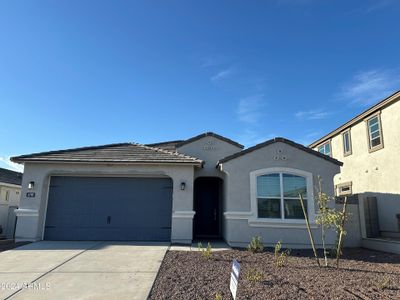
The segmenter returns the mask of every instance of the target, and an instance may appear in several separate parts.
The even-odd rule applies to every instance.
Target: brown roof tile
[[[187,155],[165,150],[160,148],[152,147],[134,143],[122,143],[118,144],[111,144],[99,146],[95,146],[45,152],[29,154],[10,158],[14,162],[20,163],[29,162],[71,162],[116,163],[157,163],[188,164],[199,165],[203,162],[201,160]]]

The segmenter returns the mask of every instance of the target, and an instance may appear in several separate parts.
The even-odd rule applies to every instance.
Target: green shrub
[[[254,236],[248,246],[247,249],[253,253],[259,253],[263,251],[264,247],[260,236]]]
[[[390,289],[391,285],[391,281],[390,278],[385,276],[382,280],[378,282],[379,288],[383,290],[386,289]]]
[[[280,239],[275,246],[274,249],[275,266],[278,267],[282,267],[285,263],[287,259],[287,258],[290,254],[290,249],[286,249],[285,251],[280,250],[282,249],[282,244]]]
[[[245,279],[253,283],[260,282],[263,278],[263,273],[260,271],[254,268],[252,269],[250,269],[245,275]]]
[[[220,293],[216,293],[215,298],[215,300],[222,300],[222,295]]]
[[[203,243],[198,243],[198,248],[201,253],[202,257],[207,258],[205,259],[210,259],[212,256],[212,247],[210,243],[211,242],[208,242],[207,247],[208,248],[204,248],[202,244]]]

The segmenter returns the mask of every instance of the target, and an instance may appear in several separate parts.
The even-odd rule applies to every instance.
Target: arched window
[[[312,198],[312,174],[304,171],[285,168],[273,168],[269,169],[258,170],[251,173],[252,207],[253,214],[258,220],[292,222],[304,222],[304,215],[299,198],[299,193],[303,197],[306,210],[308,214],[308,218],[313,221],[314,217],[314,202]]]

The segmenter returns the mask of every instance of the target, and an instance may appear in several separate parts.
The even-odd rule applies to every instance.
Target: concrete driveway
[[[69,242],[41,241],[0,253],[0,299],[119,299],[146,299],[150,291],[164,256],[169,246],[167,243],[123,242]]]

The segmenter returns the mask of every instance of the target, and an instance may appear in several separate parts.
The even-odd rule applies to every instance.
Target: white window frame
[[[332,147],[331,142],[330,140],[322,144],[317,147],[317,151],[322,154],[327,155],[327,156],[332,157]],[[320,148],[323,147],[324,147],[325,150],[325,147],[327,145],[329,145],[330,151],[330,152],[331,153],[327,154],[320,152]]]
[[[273,218],[258,218],[257,184],[257,177],[262,175],[266,175],[274,173],[282,173],[300,176],[304,177],[306,179],[307,193],[307,212],[310,225],[311,224],[315,224],[315,209],[313,189],[313,177],[312,173],[301,170],[290,168],[281,167],[277,168],[269,168],[256,170],[250,173],[250,188],[251,208],[252,216],[249,220],[249,224],[255,226],[263,226],[267,227],[280,224],[287,225],[301,226],[306,224],[305,219],[295,219]],[[281,207],[281,211],[285,210]]]

